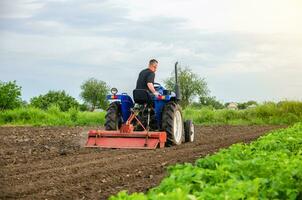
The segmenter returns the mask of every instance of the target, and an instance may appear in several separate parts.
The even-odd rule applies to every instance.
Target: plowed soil
[[[140,191],[145,192],[150,188],[158,185],[160,181],[166,174],[166,167],[176,163],[193,162],[198,158],[213,153],[234,143],[243,142],[249,142],[273,129],[282,128],[278,126],[208,126],[204,127],[198,126],[196,129],[196,138],[194,143],[187,143],[179,146],[162,149],[150,150],[110,150],[83,148],[86,138],[86,132],[89,128],[77,127],[73,128],[55,127],[0,127],[0,199],[105,199],[121,190],[128,190],[129,192]]]

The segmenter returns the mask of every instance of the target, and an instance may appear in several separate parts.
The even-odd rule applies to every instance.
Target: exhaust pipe
[[[178,82],[178,72],[177,65],[178,67],[178,62],[176,62],[175,65],[175,88],[176,100],[179,101],[181,100],[181,96],[180,89]]]

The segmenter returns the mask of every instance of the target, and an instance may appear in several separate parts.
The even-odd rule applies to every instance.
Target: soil
[[[111,195],[123,190],[127,190],[130,192],[145,192],[149,189],[159,184],[163,177],[167,175],[167,166],[177,163],[192,162],[199,158],[217,151],[221,148],[225,148],[234,143],[243,142],[247,143],[274,129],[283,128],[279,126],[195,126],[196,135],[195,142],[191,143],[186,143],[179,146],[153,150],[129,150],[84,148],[88,129],[97,127],[75,127],[71,128],[65,127],[0,127],[0,199],[106,199]]]

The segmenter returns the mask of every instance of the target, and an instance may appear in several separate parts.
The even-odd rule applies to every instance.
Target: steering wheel
[[[161,84],[157,83],[155,83],[153,84],[154,88],[158,88],[161,87]]]

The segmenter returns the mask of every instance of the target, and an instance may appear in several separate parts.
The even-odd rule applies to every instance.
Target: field
[[[249,142],[255,139],[271,130],[280,128],[285,126],[198,126],[196,129],[196,142],[179,146],[151,151],[139,150],[108,150],[92,149],[82,148],[86,138],[86,131],[90,128],[75,127],[0,127],[0,144],[1,148],[0,155],[0,199],[80,199],[106,199],[111,195],[113,195],[122,190],[127,190],[130,192],[144,192],[153,187],[159,184],[163,177],[167,175],[166,167],[178,163],[193,162],[197,159],[239,142]]]

